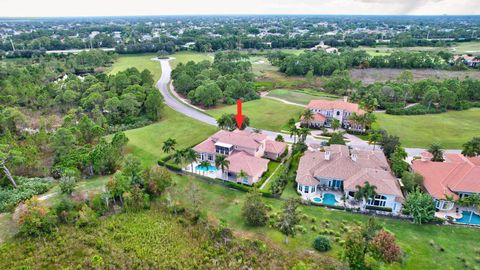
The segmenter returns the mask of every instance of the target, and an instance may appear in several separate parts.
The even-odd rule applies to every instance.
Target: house
[[[464,64],[468,66],[473,68],[480,67],[480,57],[475,56],[466,54],[463,55],[457,58],[457,59],[460,58],[462,59]]]
[[[345,100],[335,100],[331,101],[327,100],[311,100],[307,106],[313,113],[313,120],[310,121],[309,125],[316,128],[323,127],[330,127],[333,119],[338,119],[340,122],[342,127],[358,131],[362,131],[366,128],[361,125],[349,122],[349,117],[354,113],[361,116],[366,112],[359,108],[358,104],[348,102]]]
[[[208,161],[212,166],[209,176],[215,178],[238,182],[245,184],[251,185],[259,181],[262,175],[267,171],[268,167],[269,159],[274,160],[278,159],[284,153],[287,148],[287,144],[283,142],[279,142],[269,139],[266,135],[249,131],[236,130],[231,132],[222,129],[192,149],[197,152],[198,156],[197,164],[203,161]],[[229,167],[225,172],[221,172],[219,168],[215,168],[215,159],[217,155],[226,155],[229,162]],[[238,179],[238,175],[242,172],[248,176],[242,179]],[[201,174],[202,168],[196,166],[196,172]]]
[[[297,186],[297,192],[305,199],[317,202],[324,200],[326,195],[335,196],[334,202],[329,204],[338,204],[344,197],[346,202],[350,201],[353,206],[355,203],[354,196],[358,186],[362,186],[367,182],[376,187],[376,191],[377,195],[365,202],[367,206],[386,208],[391,209],[393,213],[398,213],[401,209],[404,198],[398,180],[393,175],[391,171],[386,158],[382,151],[351,149],[347,146],[343,145],[332,145],[324,148],[324,152],[318,150],[308,151],[304,154],[300,160],[296,178]]]
[[[318,51],[322,50],[328,53],[338,53],[338,49],[334,47],[328,46],[330,45],[325,45],[323,41],[321,41],[321,42],[310,49],[312,51]]]
[[[431,155],[426,154],[422,154],[422,158],[412,162],[412,167],[413,171],[422,175],[424,179],[423,184],[426,191],[435,199],[437,209],[441,211],[448,211],[454,208],[455,204],[453,201],[475,193],[480,194],[480,157],[466,157],[461,154],[445,154],[444,158],[445,162],[435,162],[431,161]]]

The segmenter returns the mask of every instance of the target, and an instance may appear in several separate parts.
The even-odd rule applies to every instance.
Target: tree
[[[339,132],[335,133],[333,133],[331,138],[329,139],[328,144],[329,145],[337,144],[344,145],[346,144],[344,138],[343,139],[343,134]]]
[[[243,182],[248,176],[248,175],[245,171],[241,170],[239,174],[237,176],[237,182],[239,178],[241,180],[238,182]]]
[[[206,172],[210,166],[210,163],[207,161],[201,161],[199,165],[197,165],[201,168],[204,168],[204,172]]]
[[[432,197],[428,194],[421,192],[419,188],[416,188],[414,192],[409,193],[406,198],[404,205],[404,212],[407,214],[412,215],[415,223],[420,224],[431,221],[433,219],[435,212],[435,203]]]
[[[361,232],[357,227],[351,231],[347,233],[344,244],[344,248],[342,256],[343,260],[347,262],[351,270],[362,270],[366,269],[365,264],[365,252],[367,245]]]
[[[463,145],[463,147],[462,154],[469,157],[479,156],[480,154],[480,137],[475,137],[471,140],[467,142]]]
[[[8,163],[19,164],[22,160],[21,153],[13,149],[10,145],[0,144],[0,166],[9,180],[12,184],[14,188],[17,188],[17,184],[7,166]]]
[[[459,201],[460,205],[467,207],[471,207],[478,210],[480,205],[480,195],[476,194],[472,194],[472,195],[467,196],[460,199]],[[471,223],[474,211],[472,210],[470,214],[469,220],[468,223]]]
[[[215,160],[215,165],[216,167],[221,169],[222,175],[224,175],[225,170],[228,170],[230,163],[226,156],[222,155],[216,155]]]
[[[333,119],[331,125],[332,128],[334,132],[339,128],[340,128],[340,121],[337,119]]]
[[[441,145],[437,143],[432,143],[427,151],[433,155],[431,156],[433,156],[431,160],[437,162],[445,161],[444,160],[443,155],[443,151]]]
[[[421,187],[423,183],[423,176],[417,173],[413,173],[408,171],[409,170],[405,170],[402,174],[401,178],[404,186],[404,189],[408,192],[413,192],[417,187]]]
[[[379,133],[375,131],[373,131],[369,133],[368,138],[368,142],[369,144],[373,144],[373,150],[375,150],[376,143],[380,141],[382,139],[382,135]]]
[[[302,113],[302,122],[307,124],[307,126],[310,126],[311,121],[314,119],[314,116],[313,112],[309,109],[305,109]]]
[[[186,162],[190,164],[191,170],[193,173],[193,161],[194,163],[197,159],[197,153],[191,148],[186,148],[188,149],[184,149],[184,158]]]
[[[50,234],[53,230],[56,225],[55,222],[56,219],[54,214],[34,196],[19,207],[19,217],[18,222],[20,227],[19,232],[24,235],[33,237],[37,237]]]
[[[383,130],[379,130],[379,131],[382,135],[382,137],[380,143],[382,146],[383,151],[386,157],[389,159],[390,157],[400,145],[400,141],[398,136],[390,135],[385,131]]]
[[[169,153],[172,151],[175,151],[175,146],[177,143],[175,139],[169,138],[167,140],[163,142],[162,151],[168,154]]]
[[[376,186],[372,185],[367,181],[366,183],[365,181],[363,186],[357,185],[356,187],[357,191],[355,193],[354,198],[358,201],[362,200],[362,208],[365,209],[368,200],[372,198],[376,195]]]
[[[299,129],[294,125],[289,127],[290,137],[294,136],[293,137],[294,141],[294,145],[296,142],[296,136],[298,135],[299,131]]]
[[[262,195],[256,190],[252,190],[246,196],[244,204],[242,208],[242,215],[248,225],[253,226],[263,226],[267,223],[268,219],[268,210],[266,206],[262,200]]]
[[[428,109],[430,109],[432,104],[432,103],[437,102],[439,101],[440,97],[439,91],[433,86],[431,86],[427,92],[425,94],[423,98],[423,102],[428,105]]]
[[[175,152],[172,157],[173,162],[177,165],[178,165],[182,168],[185,161],[185,150],[175,150]]]
[[[299,204],[298,200],[293,198],[289,198],[283,205],[283,211],[276,225],[280,232],[282,232],[285,236],[285,243],[288,244],[288,237],[291,236],[293,237],[296,233],[295,227],[300,221],[299,215],[297,209]]]
[[[298,132],[299,139],[299,143],[303,143],[305,142],[307,137],[310,133],[310,130],[307,128],[303,127],[299,129]]]
[[[115,203],[115,199],[118,197],[123,206],[123,195],[131,189],[131,178],[124,175],[121,171],[117,171],[110,179],[107,183],[107,189],[114,201]]]
[[[409,165],[405,160],[406,156],[407,158],[407,154],[404,149],[405,148],[399,147],[395,148],[395,152],[391,155],[390,160],[392,170],[397,177],[401,177],[404,171],[408,170]]]
[[[60,178],[60,182],[59,185],[61,193],[64,194],[70,195],[72,194],[74,190],[76,185],[76,181],[75,177],[71,176],[63,176]]]
[[[161,94],[155,89],[150,89],[149,88],[147,97],[144,104],[145,110],[145,112],[147,116],[150,120],[155,121],[159,120],[161,117],[161,113],[163,106],[163,98]]]
[[[275,137],[275,141],[280,142],[284,142],[284,138],[281,134],[277,134],[276,139]]]
[[[395,236],[389,233],[384,230],[379,231],[369,243],[368,245],[371,253],[375,259],[383,261],[387,263],[391,263],[400,261],[402,253],[400,247],[396,243]]]
[[[158,166],[154,166],[147,170],[144,177],[147,184],[147,190],[150,194],[154,196],[158,196],[164,192],[172,183],[171,174],[166,168]]]

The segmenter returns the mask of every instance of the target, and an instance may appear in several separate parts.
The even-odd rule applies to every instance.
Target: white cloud
[[[297,0],[243,0],[239,1],[219,0],[112,0],[24,0],[0,0],[0,16],[10,17],[19,16],[24,17],[47,16],[83,16],[166,15],[205,14],[393,14],[397,15],[408,14],[457,14],[480,15],[480,7],[477,0]]]

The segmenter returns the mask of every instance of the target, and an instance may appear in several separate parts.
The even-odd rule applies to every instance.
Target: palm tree
[[[202,161],[199,165],[200,168],[204,168],[205,169],[203,174],[205,174],[205,173],[208,169],[210,167],[210,163],[207,161]]]
[[[237,183],[239,178],[240,179],[242,180],[243,183],[243,178],[244,180],[247,176],[248,178],[248,176],[242,169],[239,174],[237,176]]]
[[[441,145],[437,143],[432,143],[429,148],[428,150],[432,155],[434,157],[430,160],[439,162],[444,161],[443,155],[443,151]]]
[[[335,132],[339,127],[340,129],[340,121],[337,119],[333,119],[331,125],[331,126],[334,131]]]
[[[294,118],[290,118],[287,123],[287,125],[289,128],[296,125],[294,124],[296,123]]]
[[[168,153],[172,151],[175,151],[176,140],[171,138],[168,138],[167,140],[163,142],[163,144],[162,148],[163,152]]]
[[[348,120],[350,124],[350,126],[355,125],[360,125],[360,124],[363,120],[362,116],[359,115],[354,112],[355,113],[353,113],[349,116]]]
[[[192,174],[193,172],[193,162],[195,162],[197,158],[197,154],[192,148],[188,148],[184,150],[183,149],[184,154],[184,158],[187,163],[190,163],[191,169]]]
[[[367,200],[373,197],[377,194],[376,191],[377,186],[371,185],[368,181],[366,182],[365,182],[363,186],[357,185],[356,187],[357,191],[355,193],[354,198],[358,201],[362,200],[362,208],[366,208]]]
[[[480,203],[480,195],[476,194],[475,194],[462,198],[459,200],[458,201],[459,204],[465,207],[471,207],[473,208],[470,214],[470,217],[468,223],[470,223],[475,209],[479,209]]]
[[[312,111],[309,109],[307,109],[303,111],[302,116],[302,122],[307,123],[307,124],[309,127],[311,122],[314,118],[314,115]]]
[[[293,135],[294,143],[295,145],[296,141],[296,136],[298,135],[299,131],[299,129],[294,125],[289,128],[290,136],[291,138]]]
[[[223,177],[225,169],[226,170],[228,170],[230,163],[230,161],[225,157],[227,156],[221,155],[217,155],[215,159],[215,165],[216,167],[221,169],[222,175]]]
[[[305,141],[307,137],[310,133],[310,130],[307,128],[300,128],[298,131],[299,138],[299,142],[302,141],[300,142],[305,142]]]
[[[382,139],[382,135],[379,133],[375,131],[371,132],[370,132],[368,136],[368,142],[369,144],[373,144],[373,150],[375,150],[376,143]]]
[[[176,165],[178,165],[182,168],[185,161],[185,151],[183,150],[176,150],[172,157],[173,161]]]
[[[365,129],[370,129],[372,125],[376,120],[376,118],[375,114],[371,113],[366,113],[361,116],[361,122],[363,127],[365,127]]]

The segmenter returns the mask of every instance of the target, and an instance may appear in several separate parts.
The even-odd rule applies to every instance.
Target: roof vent
[[[326,150],[325,153],[325,160],[330,160],[331,156],[331,151],[330,150]]]

